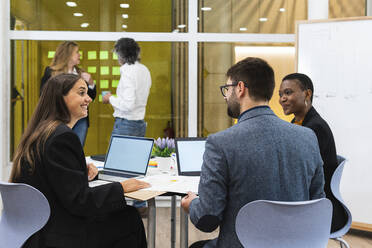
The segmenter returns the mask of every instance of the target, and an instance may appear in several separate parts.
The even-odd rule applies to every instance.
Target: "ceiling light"
[[[241,31],[247,31],[247,28],[246,27],[242,27],[238,29]]]
[[[127,19],[128,19],[129,15],[128,17],[128,14],[122,14],[122,18]]]
[[[67,3],[66,1],[66,5],[70,7],[76,7],[77,6],[76,2],[68,1]]]
[[[281,12],[285,12],[285,8],[280,8],[279,11]]]
[[[260,20],[258,21],[262,22],[266,22],[268,19],[269,18],[262,17],[258,19]]]
[[[201,20],[199,19],[201,18],[197,17],[197,21]]]
[[[185,28],[187,26],[185,24],[181,24],[176,27],[180,28]]]
[[[210,7],[202,7],[201,10],[204,11],[210,11],[213,9]]]
[[[127,27],[127,25],[123,24],[122,23],[122,28],[126,29]]]
[[[89,23],[82,23],[81,26],[83,28],[85,28],[89,26]]]
[[[120,7],[123,8],[129,8],[129,4],[125,4],[127,3],[123,4],[120,4]]]
[[[74,16],[79,17],[83,16],[83,14],[81,13],[73,13]]]

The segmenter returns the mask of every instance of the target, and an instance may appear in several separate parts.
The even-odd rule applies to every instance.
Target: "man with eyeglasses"
[[[189,212],[192,223],[199,229],[205,232],[210,232],[220,226],[219,237],[213,240],[195,242],[191,247],[242,247],[235,232],[235,222],[238,211],[246,204],[252,201],[262,199],[284,201],[301,201],[325,197],[323,187],[324,183],[323,164],[315,134],[309,129],[286,122],[278,118],[273,112],[268,105],[273,93],[275,85],[273,69],[262,59],[249,57],[233,65],[227,72],[227,83],[219,88],[227,104],[227,112],[230,117],[238,119],[238,123],[225,130],[209,136],[206,143],[198,193],[200,196],[190,193],[182,199],[181,204],[185,211]]]

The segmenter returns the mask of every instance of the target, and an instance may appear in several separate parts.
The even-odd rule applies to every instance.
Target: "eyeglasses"
[[[226,95],[228,91],[228,87],[233,86],[237,86],[238,82],[232,82],[232,84],[229,84],[220,86],[221,94],[224,96],[222,97],[226,97]]]

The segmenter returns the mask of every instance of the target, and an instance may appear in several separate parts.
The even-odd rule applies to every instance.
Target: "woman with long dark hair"
[[[91,99],[87,94],[87,83],[77,75],[71,74],[59,74],[48,81],[45,85],[35,111],[22,137],[14,156],[10,182],[25,183],[35,187],[44,194],[48,201],[51,209],[51,214],[47,224],[27,241],[24,247],[64,247],[68,248],[93,247],[146,247],[146,239],[142,221],[136,209],[127,205],[123,193],[134,191],[148,186],[148,184],[134,179],[130,179],[123,182],[117,182],[90,188],[88,184],[89,167],[87,167],[83,149],[77,136],[71,129],[80,118],[86,117],[87,109]]]

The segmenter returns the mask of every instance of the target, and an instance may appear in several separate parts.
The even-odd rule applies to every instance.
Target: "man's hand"
[[[104,104],[108,104],[109,102],[109,98],[113,95],[109,92],[107,93],[103,96],[102,101]]]
[[[94,165],[93,163],[89,163],[88,165],[87,163],[88,177],[88,181],[90,181],[94,179],[97,175],[98,174],[98,170]]]
[[[126,181],[121,182],[122,188],[123,186],[124,193],[127,193],[139,190],[140,189],[147,188],[151,186],[149,183],[135,179],[131,178],[133,179],[124,180]]]
[[[181,201],[181,205],[185,212],[188,213],[189,213],[189,207],[191,203],[192,200],[198,197],[197,196],[197,195],[191,192],[188,192],[188,195],[182,198]]]

